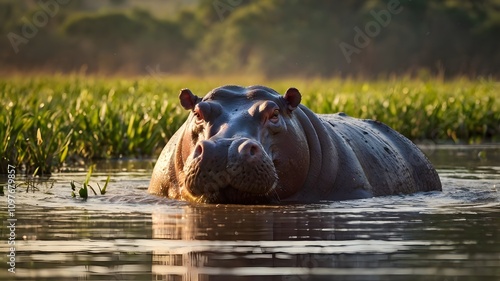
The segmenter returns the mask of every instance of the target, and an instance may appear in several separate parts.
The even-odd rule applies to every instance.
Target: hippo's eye
[[[280,113],[279,109],[274,109],[274,110],[270,118],[270,121],[274,123],[278,122]]]

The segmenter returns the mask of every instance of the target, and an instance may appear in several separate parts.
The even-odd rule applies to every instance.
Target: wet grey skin
[[[182,107],[191,112],[186,121],[168,142],[158,159],[153,172],[148,191],[153,194],[181,200],[203,203],[260,204],[284,202],[312,203],[327,200],[342,200],[427,191],[441,191],[441,184],[438,174],[424,154],[409,140],[381,122],[350,117],[343,113],[321,115],[315,114],[301,103],[301,94],[296,88],[290,88],[282,96],[272,89],[262,86],[243,87],[230,85],[217,88],[200,98],[187,89],[182,90],[179,96]]]

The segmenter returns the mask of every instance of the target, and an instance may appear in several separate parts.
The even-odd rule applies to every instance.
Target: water
[[[394,196],[339,202],[325,202],[309,205],[262,206],[194,205],[151,196],[146,193],[152,166],[148,161],[101,163],[91,182],[102,184],[109,172],[112,179],[106,195],[91,196],[87,202],[71,197],[70,180],[83,181],[86,173],[78,172],[53,175],[54,184],[39,185],[36,192],[24,192],[25,187],[18,187],[15,211],[16,224],[15,233],[15,274],[8,271],[10,247],[7,242],[10,233],[7,220],[7,198],[3,196],[0,216],[3,222],[1,234],[0,280],[7,280],[299,280],[500,280],[500,150],[500,146],[471,146],[467,147],[445,146],[429,146],[424,148],[437,168],[442,180],[444,191],[402,196]],[[17,175],[17,183],[24,181]]]

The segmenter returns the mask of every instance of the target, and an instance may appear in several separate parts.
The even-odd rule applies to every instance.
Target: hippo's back
[[[340,114],[317,115],[323,121],[338,151],[339,163],[339,176],[344,178],[340,181],[336,181],[335,185],[347,184],[351,178],[356,178],[355,174],[351,176],[348,174],[357,173],[363,174],[369,184],[367,187],[374,196],[397,194],[407,194],[420,191],[426,191],[441,190],[441,183],[438,175],[433,166],[417,146],[408,139],[386,125],[378,121],[358,119],[339,113]]]

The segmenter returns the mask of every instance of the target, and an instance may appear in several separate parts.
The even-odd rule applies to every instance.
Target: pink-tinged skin
[[[405,194],[422,191],[442,190],[438,175],[423,153],[409,140],[380,122],[351,118],[344,114],[316,115],[301,104],[301,94],[296,88],[290,88],[282,95],[264,86],[241,87],[237,86],[224,86],[211,91],[204,98],[200,98],[187,89],[182,90],[179,96],[181,105],[191,112],[187,120],[168,142],[156,163],[148,191],[155,194],[185,201],[208,203],[261,204],[286,201],[301,202],[318,202],[324,200],[343,200],[395,194]]]

